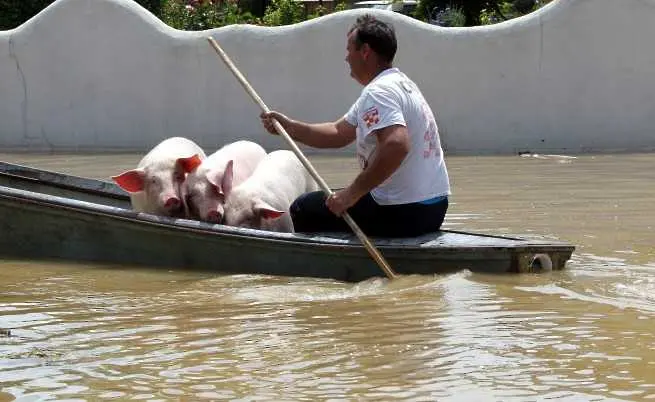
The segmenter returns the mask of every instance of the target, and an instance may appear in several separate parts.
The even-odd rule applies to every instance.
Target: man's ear
[[[362,55],[367,61],[368,59],[371,55],[372,50],[368,43],[363,43],[360,48]]]

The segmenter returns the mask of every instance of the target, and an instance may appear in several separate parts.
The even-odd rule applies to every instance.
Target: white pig
[[[233,188],[226,200],[224,221],[226,225],[236,226],[282,232],[293,232],[293,225],[288,212],[291,203],[299,196],[304,193],[318,190],[318,185],[307,171],[293,152],[285,150],[279,150],[270,153],[257,167],[252,175],[240,185]]]
[[[205,221],[216,223],[220,223],[224,214],[223,206],[226,198],[233,188],[245,181],[254,171],[257,166],[265,157],[267,153],[260,145],[250,141],[239,141],[226,145],[207,157],[198,167],[187,175],[182,192],[189,216]]]
[[[132,207],[135,211],[167,216],[183,216],[184,210],[181,194],[181,188],[186,174],[196,168],[206,156],[204,152],[197,144],[190,140],[182,137],[172,137],[161,142],[146,154],[139,163],[136,169],[126,171],[112,178],[121,188],[130,193]]]

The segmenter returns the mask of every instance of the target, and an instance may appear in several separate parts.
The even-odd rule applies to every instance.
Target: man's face
[[[352,78],[361,83],[362,81],[362,74],[365,68],[366,53],[364,49],[368,47],[364,44],[358,50],[355,42],[356,30],[348,34],[347,41],[347,52],[345,60],[349,65],[350,69],[350,74]]]

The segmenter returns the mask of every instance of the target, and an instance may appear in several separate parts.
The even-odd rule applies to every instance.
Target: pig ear
[[[112,179],[124,190],[128,192],[133,193],[143,191],[144,187],[144,171],[141,169],[134,169],[122,173],[116,176],[112,176]]]
[[[208,181],[214,188],[217,193],[221,193],[226,196],[232,190],[233,176],[233,160],[229,160],[227,164],[222,176],[220,184],[217,179],[216,171],[207,173],[206,177]]]
[[[198,154],[194,154],[193,156],[184,158],[178,158],[177,161],[178,164],[182,169],[185,173],[191,173],[201,164],[202,160]]]
[[[258,201],[254,206],[254,210],[257,215],[264,219],[276,219],[283,215],[285,211],[278,210],[274,208],[268,204],[262,201]]]
[[[233,178],[233,160],[229,160],[227,164],[224,172],[221,185],[222,185],[223,192],[226,197],[232,190]]]

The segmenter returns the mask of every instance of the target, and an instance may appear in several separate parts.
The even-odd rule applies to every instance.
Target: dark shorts
[[[366,235],[384,237],[412,237],[439,230],[443,222],[448,206],[448,201],[447,197],[437,202],[428,204],[420,203],[415,203],[396,205],[381,205],[375,202],[371,195],[367,194],[348,210],[348,213]],[[321,190],[304,194],[297,198],[290,207],[290,212],[295,232],[353,232],[343,219],[334,215],[325,204],[326,196]]]

